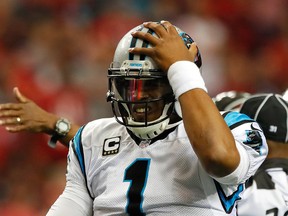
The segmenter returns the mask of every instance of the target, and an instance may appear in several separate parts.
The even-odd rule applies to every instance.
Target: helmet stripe
[[[143,47],[147,48],[149,44],[148,41],[144,40],[146,41],[143,41],[142,47]],[[140,60],[145,60],[146,56],[144,55],[140,55]],[[146,32],[149,33],[152,35],[154,32],[150,29]]]
[[[137,38],[132,37],[131,44],[130,43],[130,48],[131,48],[135,47],[137,39]],[[129,58],[128,56],[129,60],[133,60],[134,58],[134,54],[130,53],[129,54]]]
[[[130,45],[130,48],[134,48],[135,47],[137,42],[137,38],[133,37],[132,38]],[[134,54],[130,53],[129,54],[128,60],[129,59],[130,60],[134,60]],[[143,30],[143,26],[139,26],[141,27],[136,31],[142,31]]]
[[[143,41],[142,39],[135,38],[133,36],[130,44],[130,48],[139,47],[148,47],[149,43],[147,41]],[[129,53],[129,60],[145,60],[146,56],[144,55],[139,55],[141,56],[135,55],[137,56],[133,55],[135,54]],[[136,31],[141,31],[146,32],[151,34],[154,32],[151,29],[143,28],[143,26]]]

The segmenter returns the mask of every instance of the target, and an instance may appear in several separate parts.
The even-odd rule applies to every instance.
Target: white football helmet
[[[109,86],[109,90],[107,93],[107,101],[111,102],[114,115],[118,123],[124,125],[134,134],[141,139],[151,139],[157,136],[167,129],[170,119],[171,114],[174,113],[175,101],[175,97],[166,75],[167,74],[161,71],[150,57],[142,55],[136,55],[129,53],[128,49],[135,47],[152,47],[148,42],[141,39],[132,37],[131,32],[136,31],[148,32],[156,37],[158,36],[150,29],[146,28],[142,25],[139,25],[128,32],[120,41],[115,52],[113,61],[108,70]],[[191,37],[180,29],[176,27],[177,30],[188,48],[193,41]],[[202,64],[201,56],[199,52],[195,60],[196,65],[200,68]]]
[[[218,94],[213,98],[212,99],[217,107],[219,111],[235,111],[239,112],[243,104],[247,98],[251,96],[251,94],[247,92],[243,92],[235,91],[231,90],[231,91],[222,92]]]

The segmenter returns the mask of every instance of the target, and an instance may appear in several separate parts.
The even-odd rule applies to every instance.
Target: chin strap
[[[169,130],[176,127],[177,126],[183,121],[181,120],[180,120],[174,123],[171,123],[169,124],[170,119],[169,118],[158,124],[152,125],[144,128],[142,127],[128,127],[128,128],[134,135],[143,140],[150,140],[158,136],[167,130]]]
[[[153,122],[147,122],[151,125],[144,127],[146,126],[140,127],[130,127],[128,126],[127,128],[138,137],[141,139],[152,139],[159,135],[160,134],[165,131],[169,123],[170,119],[170,118],[167,117],[165,120],[165,115],[166,116],[169,109],[172,104],[173,103],[170,103],[165,105],[161,116]],[[134,125],[139,125],[139,123],[138,122],[134,122],[131,118],[129,124]],[[155,122],[159,121],[159,119],[164,119],[161,122],[153,124]]]
[[[127,127],[131,132],[141,139],[152,139],[159,135],[163,132],[164,132],[167,127],[169,122],[169,118],[167,118],[167,119],[158,124],[152,125],[145,127]]]

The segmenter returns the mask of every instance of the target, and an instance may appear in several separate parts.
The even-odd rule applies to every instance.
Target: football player
[[[269,152],[267,157],[254,176],[250,178],[246,185],[247,187],[244,193],[243,198],[238,205],[238,215],[241,216],[269,215],[274,216],[283,216],[288,215],[288,135],[288,104],[280,94],[269,94],[257,94],[252,96],[244,102],[240,112],[245,114],[256,120],[262,128],[266,137],[269,149]]]
[[[108,70],[109,88],[107,99],[111,104],[115,117],[95,120],[81,127],[71,142],[69,149],[65,190],[48,211],[48,216],[63,215],[165,215],[236,215],[235,203],[241,198],[245,182],[259,167],[267,155],[267,147],[264,135],[258,124],[246,115],[233,112],[227,112],[221,115],[207,92],[201,73],[201,56],[191,37],[167,21],[149,22],[135,27],[122,38],[116,49],[113,62]]]

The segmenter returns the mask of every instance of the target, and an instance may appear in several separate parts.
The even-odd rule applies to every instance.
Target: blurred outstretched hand
[[[40,107],[33,101],[22,94],[16,86],[13,91],[17,101],[16,103],[10,103],[0,104],[0,125],[4,126],[7,131],[12,132],[16,132],[25,131],[37,133],[44,132],[42,133],[52,134],[53,132],[54,126],[58,118],[56,115],[47,112]]]

